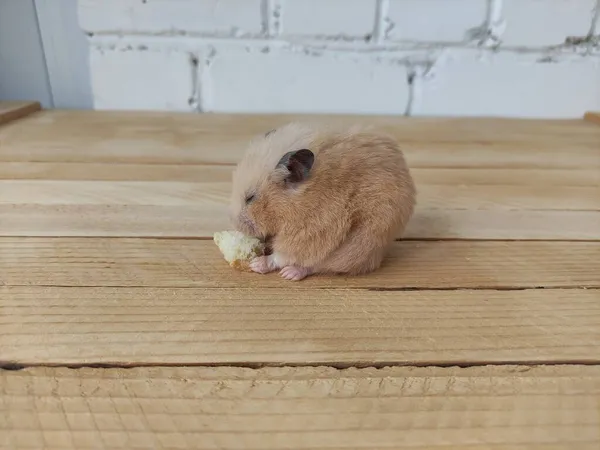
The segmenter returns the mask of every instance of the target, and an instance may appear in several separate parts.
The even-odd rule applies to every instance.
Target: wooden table
[[[214,231],[227,228],[226,212],[232,167],[250,137],[296,117],[64,111],[36,111],[35,105],[2,105],[0,111],[0,188],[0,364],[0,449],[60,448],[343,449],[415,448],[498,449],[599,449],[600,440],[600,127],[591,120],[424,119],[327,117],[331,122],[370,122],[400,138],[419,188],[419,206],[404,240],[395,245],[381,270],[364,278],[314,277],[299,283],[231,271],[210,239]]]

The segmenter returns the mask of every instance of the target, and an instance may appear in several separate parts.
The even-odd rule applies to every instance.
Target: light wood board
[[[27,287],[0,287],[0,362],[27,365],[113,364],[123,366],[154,364],[182,365],[197,364],[270,365],[293,364],[325,364],[340,367],[383,364],[424,365],[468,365],[490,363],[600,363],[600,289],[537,289],[513,291],[481,290],[399,291],[254,289],[108,288]]]
[[[330,288],[335,289],[359,288],[384,289],[445,289],[468,288],[487,289],[561,287],[600,287],[600,242],[548,242],[408,241],[395,243],[380,270],[369,275],[353,277],[333,276],[320,276],[310,277],[300,283],[291,283],[281,279],[276,273],[265,275],[235,271],[228,266],[212,240],[164,239],[0,238],[0,283],[9,286],[109,286],[247,288],[263,290],[267,288],[308,289]]]
[[[87,181],[125,181],[129,182],[142,181],[208,183],[230,183],[233,169],[232,165],[164,164],[126,164],[104,163],[48,162],[5,162],[0,165],[0,180],[45,180],[68,181],[80,180]],[[600,175],[595,168],[569,169],[485,168],[418,168],[411,168],[411,173],[417,184],[428,186],[489,186],[578,187],[600,187]]]
[[[578,366],[534,367],[506,366],[463,368],[425,368],[403,367],[379,369],[273,368],[254,370],[235,368],[178,368],[86,369],[42,368],[0,373],[1,402],[9,408],[0,418],[0,447],[7,449],[55,449],[122,448],[278,450],[398,449],[543,450],[597,450],[600,437],[600,367]]]
[[[584,116],[585,120],[600,125],[600,112],[586,112]]]
[[[267,115],[203,115],[164,113],[76,111],[45,111],[39,114],[7,125],[0,130],[0,162],[48,162],[134,164],[236,164],[250,138],[295,119],[345,125],[367,123],[398,138],[412,168],[472,168],[591,169],[600,167],[598,144],[600,140],[600,129],[592,124],[582,120],[555,120],[399,118],[395,117],[359,117]]]
[[[0,126],[0,362],[4,367],[113,365],[113,369],[32,368],[0,373],[0,448],[150,448],[339,449],[344,448],[597,449],[600,441],[600,127],[587,120],[420,119],[378,117],[258,116],[120,112],[43,111]],[[250,137],[296,118],[345,124],[370,123],[400,139],[418,186],[420,204],[403,241],[395,243],[381,270],[363,277],[312,277],[299,283],[286,282],[275,274],[263,276],[230,270],[211,239],[212,232],[229,227],[226,217],[232,168]],[[373,366],[462,366],[335,370],[336,368]],[[146,366],[239,365],[246,367],[136,367]],[[275,364],[295,367],[251,369]],[[334,367],[296,367],[323,364]]]
[[[0,180],[0,214],[3,218],[0,236],[157,236],[212,237],[214,232],[229,228],[228,209],[230,194],[230,174],[216,171],[209,174],[198,173],[198,177],[207,181],[189,182],[163,181]],[[404,234],[406,238],[538,239],[600,239],[600,186],[590,184],[585,186],[485,184],[459,185],[449,182],[441,175],[435,184],[420,183],[417,211]]]
[[[58,204],[53,206],[29,204],[23,205],[0,205],[0,236],[20,236],[129,237],[166,237],[209,238],[217,231],[231,228],[226,205],[221,201],[204,200],[192,206],[176,205],[68,205]],[[600,240],[600,211],[504,210],[463,210],[418,208],[403,235],[406,239],[478,239],[491,240],[495,239],[554,240]]]
[[[0,131],[0,236],[64,236],[211,237],[214,232],[230,227],[227,213],[232,165],[238,160],[247,142],[256,134],[292,119],[316,120],[314,116],[286,116],[194,115],[189,114],[46,111],[8,125]],[[600,129],[584,121],[505,120],[489,119],[411,119],[327,117],[327,122],[348,124],[365,121],[396,136],[403,145],[418,186],[418,208],[404,236],[415,239],[534,239],[581,240],[600,239]]]
[[[0,125],[19,119],[28,115],[41,109],[41,106],[39,102],[6,101],[0,101]]]

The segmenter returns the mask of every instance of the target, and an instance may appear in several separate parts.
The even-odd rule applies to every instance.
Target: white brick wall
[[[153,109],[208,112],[294,112],[433,115],[480,115],[530,117],[579,117],[585,110],[600,109],[600,51],[598,15],[600,0],[79,0],[80,25],[89,35],[93,92],[97,109]]]
[[[349,1],[345,0],[287,0],[280,2],[282,6],[282,30],[284,36],[291,35],[310,36],[345,37],[364,38],[372,32],[376,13],[376,0]],[[343,11],[343,15],[339,14]]]
[[[135,49],[114,51],[101,49],[91,52],[91,67],[102,67],[102,76],[92,75],[92,89],[94,93],[94,100],[96,109],[128,109],[133,106],[137,109],[151,109],[188,110],[193,90],[195,77],[190,66],[190,57],[188,53],[170,49],[158,51]],[[160,86],[169,86],[161,90]],[[144,76],[139,75],[144,72]]]
[[[367,55],[349,58],[344,55],[323,56],[319,57],[300,51],[293,51],[287,48],[276,48],[266,52],[258,50],[236,49],[218,47],[215,59],[210,74],[212,89],[208,110],[219,112],[232,111],[250,113],[254,112],[343,113],[358,111],[365,113],[403,114],[409,96],[406,67],[398,64],[382,64]],[[385,89],[372,87],[385,85]]]
[[[533,117],[581,117],[583,111],[597,109],[600,103],[600,67],[598,60],[578,58],[568,63],[541,62],[532,63],[528,55],[512,53],[497,53],[473,55],[474,50],[457,50],[447,55],[440,71],[440,75],[427,82],[413,111],[415,115],[453,116],[470,115],[518,116]]]
[[[390,0],[388,16],[393,26],[388,34],[389,39],[396,41],[411,41],[427,43],[437,42],[442,43],[454,43],[467,42],[474,29],[483,25],[486,20],[488,0]]]
[[[575,35],[585,35],[590,29],[594,10],[597,0],[503,0],[502,17],[506,24],[506,30],[502,37],[503,44],[512,46],[535,47],[555,45],[564,41],[565,37]]]
[[[208,35],[241,35],[261,32],[261,12],[262,0],[79,0],[80,24],[84,30],[120,33],[121,31],[143,33],[204,33]]]

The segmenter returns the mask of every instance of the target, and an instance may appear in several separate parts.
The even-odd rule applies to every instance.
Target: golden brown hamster
[[[416,202],[416,190],[404,157],[396,140],[388,136],[357,129],[350,129],[342,131],[322,130],[298,123],[290,123],[256,138],[249,145],[234,172],[231,205],[233,223],[236,229],[248,235],[270,241],[271,254],[254,258],[249,266],[253,272],[264,273],[280,270],[281,277],[291,280],[300,280],[312,274],[341,274],[354,275],[368,273],[378,268],[390,245],[404,230],[413,213]]]

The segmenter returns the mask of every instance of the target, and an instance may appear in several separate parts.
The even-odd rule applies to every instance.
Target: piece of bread
[[[253,258],[264,255],[265,249],[265,245],[259,239],[244,235],[243,233],[236,231],[222,231],[214,233],[214,241],[226,260],[232,268],[242,271],[250,271],[249,264]]]

